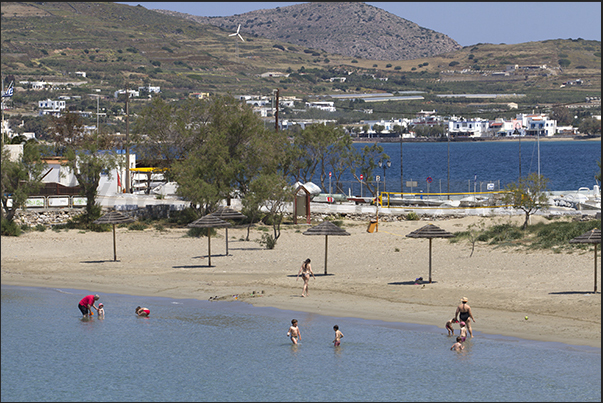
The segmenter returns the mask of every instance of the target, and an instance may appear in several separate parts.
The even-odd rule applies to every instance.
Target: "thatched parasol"
[[[193,228],[208,228],[208,261],[208,265],[211,266],[211,232],[209,228],[213,228],[226,227],[231,226],[231,224],[217,217],[211,215],[207,215],[190,223],[186,226]]]
[[[99,218],[92,223],[97,224],[112,224],[113,230],[114,261],[117,261],[116,256],[116,251],[115,228],[115,224],[130,223],[136,220],[131,217],[120,212],[114,211],[110,211],[112,212],[107,213]]]
[[[571,243],[585,243],[594,244],[594,293],[598,292],[597,291],[597,244],[601,243],[601,229],[593,229],[569,241]]]
[[[429,224],[425,226],[406,235],[407,237],[416,238],[429,238],[429,283],[432,283],[432,240],[434,238],[447,238],[454,237],[454,234],[446,231],[432,224]]]
[[[228,207],[219,207],[216,212],[209,214],[213,216],[217,217],[223,220],[230,219],[243,219],[247,217],[239,212]],[[228,257],[228,227],[226,227],[226,254]]]
[[[327,275],[327,263],[328,241],[328,235],[343,236],[347,236],[351,235],[351,234],[328,221],[324,221],[324,222],[303,232],[303,235],[325,235],[325,265],[324,274]]]

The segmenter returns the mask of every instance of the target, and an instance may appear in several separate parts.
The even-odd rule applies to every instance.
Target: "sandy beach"
[[[211,238],[211,266],[208,266],[208,239],[186,237],[186,229],[132,231],[125,228],[116,229],[117,261],[113,261],[113,237],[111,232],[98,233],[73,230],[29,232],[17,237],[1,237],[1,282],[6,285],[83,289],[98,293],[116,293],[140,296],[140,304],[144,305],[145,296],[206,299],[217,296],[223,301],[238,299],[255,305],[338,316],[432,325],[444,328],[445,322],[452,317],[462,297],[467,297],[476,321],[473,325],[475,338],[485,333],[601,348],[601,293],[593,294],[594,248],[569,252],[529,251],[478,244],[471,258],[471,244],[466,242],[452,243],[445,239],[434,239],[432,245],[432,284],[415,285],[414,278],[429,276],[429,240],[408,238],[407,234],[429,223],[451,232],[464,230],[480,217],[470,217],[414,221],[380,222],[378,232],[368,233],[366,222],[345,220],[343,226],[352,236],[328,236],[328,275],[324,275],[325,236],[306,236],[302,234],[310,225],[284,225],[275,249],[267,250],[257,242],[272,227],[256,226],[251,229],[250,241],[245,241],[247,226],[228,229],[228,257],[226,253],[225,229],[217,229],[217,236]],[[295,278],[302,263],[309,256],[317,279],[310,279],[309,297],[301,298],[302,279]],[[601,283],[599,252],[597,280],[600,291]],[[501,221],[503,217],[487,218],[489,223]],[[522,220],[508,217],[503,220]]]

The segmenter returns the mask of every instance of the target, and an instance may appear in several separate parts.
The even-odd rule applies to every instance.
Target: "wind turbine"
[[[231,36],[238,36],[244,43],[244,40],[242,36],[239,34],[241,25],[239,24],[236,32],[228,35]],[[239,48],[238,41],[236,41],[236,51],[237,61],[238,63],[239,55]]]

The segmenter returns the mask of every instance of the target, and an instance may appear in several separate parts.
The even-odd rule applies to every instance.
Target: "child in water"
[[[459,351],[464,349],[464,347],[462,344],[462,340],[461,336],[457,336],[456,341],[457,342],[453,344],[450,349],[451,350]]]
[[[467,333],[466,323],[463,321],[461,321],[460,324],[461,327],[460,332],[460,336],[462,340],[462,342],[465,342]]]
[[[291,338],[292,343],[296,345],[298,344],[298,340],[301,341],[301,333],[299,328],[298,327],[298,322],[296,319],[292,319],[291,323],[292,323],[287,333],[287,336]]]
[[[147,317],[149,316],[150,312],[151,311],[147,308],[138,306],[135,311],[138,316]]]
[[[457,323],[459,322],[454,318],[452,318],[446,322],[445,327],[447,329],[449,337],[450,335],[454,335],[454,329],[452,328],[452,324]]]
[[[104,318],[104,307],[103,303],[99,303],[99,307],[98,312],[99,318]]]
[[[335,325],[333,328],[335,332],[335,339],[333,342],[335,347],[336,346],[340,346],[340,341],[342,337],[344,337],[343,333],[340,331],[338,325]]]

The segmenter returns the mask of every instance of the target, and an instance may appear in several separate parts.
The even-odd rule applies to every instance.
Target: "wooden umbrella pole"
[[[596,295],[597,289],[597,245],[595,242],[594,247],[594,288],[594,292]]]
[[[210,241],[211,233],[211,228],[208,228],[208,264],[210,268],[211,266],[211,245]]]
[[[432,283],[432,238],[429,238],[429,283]]]
[[[225,228],[226,236],[226,256],[228,256],[229,255],[228,250],[228,227]]]
[[[326,276],[327,274],[327,263],[328,245],[328,235],[325,235],[325,261],[324,268],[325,266],[324,273]]]
[[[115,224],[112,225],[113,229],[113,235],[114,257],[114,261],[116,261],[116,243],[115,228]]]

